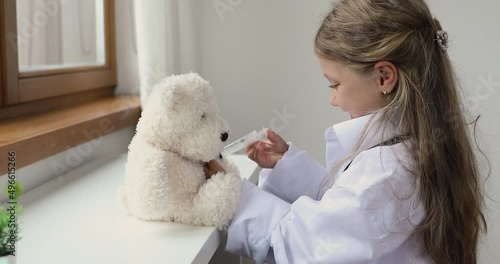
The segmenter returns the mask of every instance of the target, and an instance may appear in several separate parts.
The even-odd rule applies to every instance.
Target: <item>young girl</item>
[[[227,250],[232,253],[249,256],[258,263],[265,261],[280,263],[441,263],[466,264],[476,263],[479,232],[487,226],[481,211],[482,199],[477,166],[466,121],[462,112],[457,88],[447,50],[447,36],[437,20],[433,18],[424,0],[341,0],[325,18],[315,37],[315,50],[324,74],[330,83],[332,104],[349,113],[353,119],[328,128],[325,133],[327,148],[327,168],[323,167],[305,152],[268,130],[269,142],[258,142],[247,148],[247,155],[265,170],[260,173],[259,187],[244,181],[239,204],[228,232]]]

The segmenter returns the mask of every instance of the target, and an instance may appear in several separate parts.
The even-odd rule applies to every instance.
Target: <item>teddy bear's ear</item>
[[[166,103],[168,108],[172,109],[176,108],[180,100],[181,95],[179,94],[181,93],[179,85],[173,84],[166,92]]]

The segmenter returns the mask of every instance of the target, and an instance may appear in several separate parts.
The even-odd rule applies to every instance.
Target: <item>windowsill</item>
[[[214,253],[223,240],[224,233],[217,231],[214,227],[192,226],[171,222],[142,221],[123,212],[116,204],[116,193],[119,187],[124,181],[126,159],[128,155],[124,154],[97,159],[28,192],[21,196],[19,202],[25,209],[19,220],[22,238],[16,244],[17,263],[72,263],[76,264],[85,263],[208,263],[213,256],[213,263],[229,263],[226,261],[217,261]],[[258,177],[257,165],[244,155],[232,155],[227,157],[239,167],[241,177],[255,183]]]
[[[7,172],[8,152],[16,152],[16,161],[15,168],[19,169],[35,162],[102,136],[136,124],[140,115],[140,101],[138,96],[111,96],[94,101],[39,114],[33,114],[0,121],[0,176]]]

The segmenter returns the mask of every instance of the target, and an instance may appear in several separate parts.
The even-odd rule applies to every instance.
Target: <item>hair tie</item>
[[[442,30],[438,30],[436,33],[436,37],[435,42],[436,40],[440,48],[443,52],[446,52],[448,48],[448,35],[446,31]]]

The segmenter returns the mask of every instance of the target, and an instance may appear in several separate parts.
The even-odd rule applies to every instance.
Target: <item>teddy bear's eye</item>
[[[201,116],[202,120],[203,119],[207,116],[206,115],[204,112]]]

